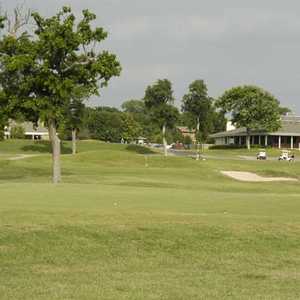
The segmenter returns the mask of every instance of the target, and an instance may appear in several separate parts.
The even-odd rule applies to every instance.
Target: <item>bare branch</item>
[[[32,10],[25,7],[24,3],[20,5],[17,5],[13,11],[13,15],[10,15],[6,12],[5,14],[7,22],[8,32],[11,36],[16,37],[20,29],[29,23],[31,16]]]

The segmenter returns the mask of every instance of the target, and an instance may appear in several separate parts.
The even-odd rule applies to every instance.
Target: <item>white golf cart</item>
[[[293,155],[290,151],[286,150],[282,150],[281,153],[281,154],[278,159],[279,161],[284,160],[282,161],[287,161],[291,162],[294,161],[295,157],[294,158],[294,153]]]
[[[266,150],[264,149],[260,149],[257,155],[257,160],[266,160],[267,158]]]

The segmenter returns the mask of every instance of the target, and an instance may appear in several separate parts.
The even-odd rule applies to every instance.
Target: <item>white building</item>
[[[20,126],[24,128],[24,134],[26,139],[39,140],[49,140],[49,136],[48,129],[44,127],[40,122],[37,127],[32,123],[30,122],[18,123],[11,121],[9,125],[10,126],[5,127],[4,133],[4,137],[7,139],[11,138],[11,131],[13,127],[15,127]]]

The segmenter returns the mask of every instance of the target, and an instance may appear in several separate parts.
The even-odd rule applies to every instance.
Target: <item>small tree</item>
[[[4,139],[4,128],[8,121],[7,112],[7,108],[8,102],[3,91],[3,89],[0,89],[0,141]],[[1,31],[4,27],[4,23],[6,19],[7,18],[1,15],[0,16],[0,29]],[[1,46],[1,41],[0,43],[0,48]]]
[[[64,122],[65,128],[71,131],[72,141],[72,153],[74,156],[77,152],[77,136],[80,129],[83,123],[84,114],[85,110],[85,106],[83,102],[84,96],[82,93],[77,93],[77,94],[73,96],[71,102],[69,103],[69,107],[66,108],[66,114],[65,112],[66,117]]]
[[[127,142],[131,142],[138,138],[141,135],[142,129],[139,123],[137,123],[131,115],[127,113],[122,113],[121,117],[122,119],[122,128],[120,128],[121,132],[122,139],[126,141]]]
[[[182,109],[190,118],[189,127],[196,128],[197,150],[197,159],[198,161],[200,156],[199,151],[200,151],[199,146],[200,142],[206,139],[212,126],[212,103],[211,98],[208,97],[207,88],[206,83],[202,80],[197,80],[190,84],[189,88],[189,92],[183,96],[183,100]]]
[[[223,96],[218,100],[217,104],[223,111],[231,114],[233,124],[239,128],[241,127],[245,127],[247,132],[247,148],[250,149],[250,136],[251,130],[256,130],[275,131],[279,129],[281,125],[280,118],[280,110],[279,101],[267,91],[255,86],[239,86],[231,89],[225,92]]]
[[[152,86],[148,86],[146,90],[144,99],[146,107],[151,115],[152,120],[161,128],[164,147],[164,153],[166,157],[168,153],[167,151],[166,128],[173,128],[178,118],[178,112],[177,108],[173,106],[174,100],[171,81],[165,79],[163,80],[159,80],[154,84]]]
[[[0,74],[0,82],[3,89],[4,96],[9,102],[10,112],[14,115],[20,113],[29,121],[41,120],[48,126],[52,149],[53,173],[53,182],[58,183],[61,179],[60,152],[60,141],[56,132],[66,117],[66,108],[70,108],[74,94],[81,88],[88,92],[88,96],[98,94],[99,87],[106,86],[111,77],[119,75],[121,70],[120,65],[115,56],[105,51],[99,53],[97,45],[107,37],[107,33],[101,28],[92,28],[91,23],[97,16],[84,9],[82,19],[77,23],[69,7],[64,7],[61,11],[53,17],[45,18],[37,13],[32,14],[36,25],[35,36],[31,38],[24,33],[18,38],[8,36],[3,39],[0,46],[1,67]]]
[[[15,125],[11,127],[11,133],[10,131],[11,138],[16,139],[24,139],[25,137],[25,130],[23,126],[18,124]]]

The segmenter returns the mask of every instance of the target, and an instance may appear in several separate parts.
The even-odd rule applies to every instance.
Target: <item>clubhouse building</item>
[[[294,148],[300,149],[300,116],[286,115],[288,116],[282,116],[281,121],[281,127],[278,131],[274,132],[268,132],[261,130],[256,130],[250,131],[250,144],[263,147],[275,147],[281,149],[281,148],[296,149]],[[215,145],[225,145],[246,146],[246,142],[247,132],[246,128],[235,128],[229,123],[226,131],[214,134],[209,136],[215,141]]]
[[[39,122],[38,126],[34,126],[34,124],[30,122],[17,123],[11,120],[9,126],[5,127],[4,134],[5,139],[9,139],[11,138],[11,134],[12,128],[16,126],[19,126],[23,127],[24,131],[24,138],[28,139],[37,140],[49,140],[49,136],[48,129],[45,127],[40,123]]]

